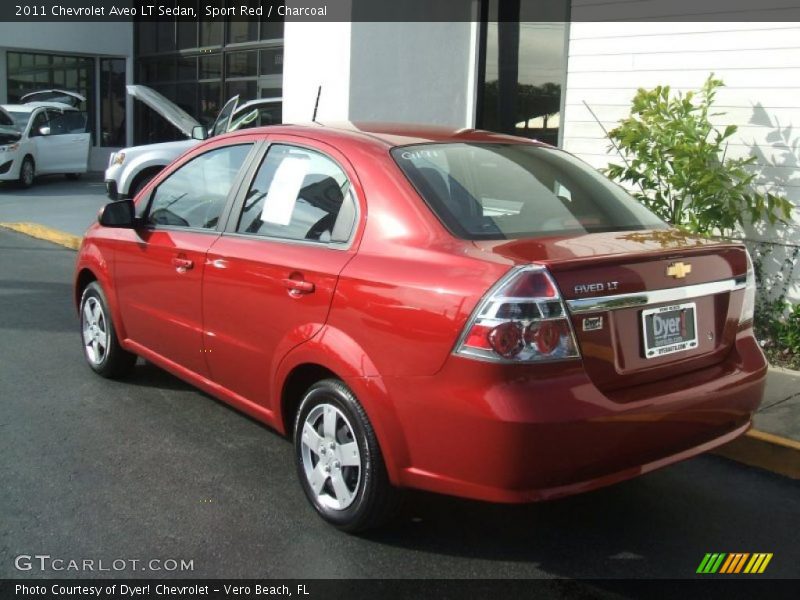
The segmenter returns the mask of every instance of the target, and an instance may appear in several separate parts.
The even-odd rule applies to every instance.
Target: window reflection
[[[561,96],[566,76],[566,24],[562,21],[544,22],[543,18],[566,18],[566,2],[552,2],[545,5],[517,0],[501,3],[497,0],[490,0],[484,25],[484,63],[482,67],[483,83],[480,100],[478,123],[481,128],[537,139],[555,145],[559,142]]]

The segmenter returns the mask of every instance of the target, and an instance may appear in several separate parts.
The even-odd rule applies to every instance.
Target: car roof
[[[343,122],[339,123],[316,123],[289,125],[274,125],[243,130],[230,135],[240,135],[258,133],[280,133],[314,138],[322,140],[357,141],[370,141],[390,148],[400,146],[416,144],[454,142],[515,143],[520,143],[547,146],[547,144],[526,138],[470,128],[458,128],[442,126],[377,122]]]
[[[56,108],[62,110],[76,111],[77,109],[64,103],[52,102],[29,102],[31,103],[19,104],[5,104],[1,106],[7,111],[20,112],[32,112],[38,108]]]

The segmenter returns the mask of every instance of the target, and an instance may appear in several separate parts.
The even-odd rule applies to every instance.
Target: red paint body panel
[[[338,248],[237,235],[229,231],[132,230],[91,227],[79,255],[77,273],[91,271],[103,287],[124,346],[286,434],[283,391],[287,379],[300,367],[319,364],[349,384],[371,419],[393,484],[492,501],[520,502],[552,498],[623,480],[710,449],[746,431],[763,394],[767,366],[749,327],[739,326],[744,290],[697,298],[698,348],[653,359],[642,357],[640,308],[605,311],[603,329],[582,332],[583,313],[571,316],[582,358],[544,364],[495,364],[452,354],[458,338],[483,295],[514,266],[535,263],[547,266],[565,299],[585,297],[575,286],[614,281],[615,287],[588,294],[598,296],[679,287],[743,276],[747,268],[744,246],[695,238],[669,230],[590,234],[519,240],[473,242],[454,238],[429,209],[388,154],[393,145],[442,141],[532,142],[485,132],[380,125],[361,128],[281,126],[218,137],[195,147],[163,172],[137,200],[140,210],[158,182],[191,157],[229,142],[279,141],[313,147],[331,156],[347,172],[359,204],[358,224],[349,245]],[[666,268],[677,259],[692,263],[692,272],[683,280],[667,277]],[[312,293],[290,294],[285,279],[312,283]],[[172,259],[192,260],[193,268],[179,273]]]

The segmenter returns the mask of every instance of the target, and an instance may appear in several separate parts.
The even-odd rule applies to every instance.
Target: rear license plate
[[[642,314],[642,322],[645,357],[649,359],[695,348],[697,347],[697,330],[696,303],[685,303],[644,310]]]

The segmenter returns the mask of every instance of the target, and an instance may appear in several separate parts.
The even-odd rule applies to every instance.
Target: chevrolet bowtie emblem
[[[668,276],[673,277],[677,279],[681,279],[686,277],[686,275],[692,272],[692,268],[691,264],[681,262],[677,262],[669,265],[666,272]]]

